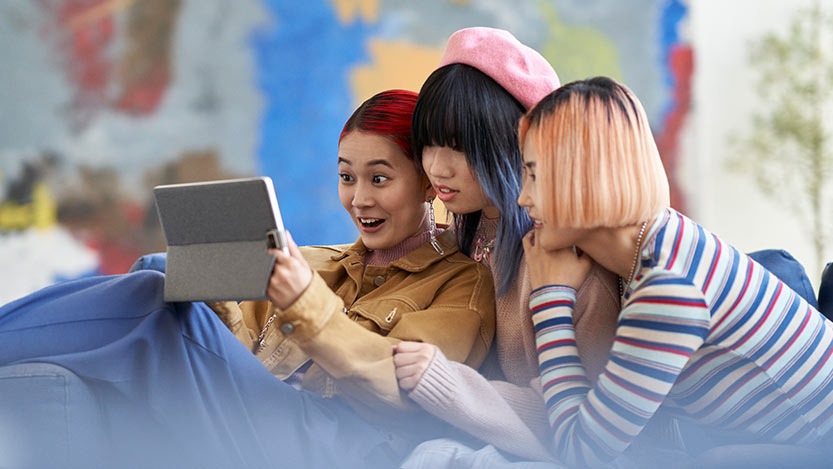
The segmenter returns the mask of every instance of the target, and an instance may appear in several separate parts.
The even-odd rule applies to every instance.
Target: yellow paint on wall
[[[28,204],[21,204],[11,201],[0,203],[0,231],[22,230],[32,227],[45,229],[55,225],[57,221],[57,205],[52,196],[47,185],[41,181],[34,188],[32,194],[32,202]]]
[[[403,41],[391,42],[375,39],[371,39],[368,44],[371,60],[370,65],[358,65],[351,71],[350,82],[355,107],[366,99],[381,91],[394,88],[418,91],[425,80],[436,68],[442,56],[443,47],[427,47]]]
[[[0,231],[7,231],[24,229],[30,226],[31,214],[31,206],[18,204],[14,202],[5,202],[0,207]]]
[[[57,218],[57,204],[53,198],[51,192],[46,184],[42,182],[36,185],[33,191],[32,216],[32,224],[35,228],[44,229],[48,228],[56,224]]]
[[[342,24],[347,24],[353,22],[357,16],[363,19],[368,23],[377,23],[379,14],[379,4],[380,0],[332,0],[333,5],[338,18]]]
[[[540,52],[552,65],[556,71],[562,84],[581,79],[603,75],[622,81],[622,73],[619,61],[619,55],[616,44],[598,30],[588,27],[571,26],[562,22],[554,5],[543,2],[539,3],[544,18],[549,25],[549,39],[541,47]]]

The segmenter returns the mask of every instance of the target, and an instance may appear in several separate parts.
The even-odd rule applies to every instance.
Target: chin
[[[374,236],[360,235],[363,243],[367,249],[376,250],[392,247],[392,244],[388,243],[385,239],[381,239]]]
[[[540,244],[543,249],[547,251],[554,251],[574,246],[573,244],[565,243],[558,240],[547,239],[545,238],[540,240],[539,235],[536,235],[536,242]]]
[[[446,203],[445,206],[446,210],[451,213],[460,215],[464,215],[476,212],[482,209],[481,208],[473,205],[467,207],[465,203],[458,204],[450,203]]]

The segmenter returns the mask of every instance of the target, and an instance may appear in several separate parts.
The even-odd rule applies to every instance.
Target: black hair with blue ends
[[[421,88],[413,115],[412,126],[413,148],[416,162],[421,166],[423,149],[428,146],[446,146],[463,153],[487,197],[500,212],[494,252],[499,296],[506,292],[517,276],[523,251],[522,238],[533,226],[525,210],[516,203],[522,186],[522,160],[517,133],[518,122],[525,111],[522,105],[493,79],[471,66],[455,63],[439,68],[430,75]],[[470,255],[475,234],[481,215],[480,211],[467,214],[453,214],[458,245],[463,254]]]

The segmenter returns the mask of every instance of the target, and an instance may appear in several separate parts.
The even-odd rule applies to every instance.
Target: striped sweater
[[[595,386],[590,386],[577,353],[572,318],[575,290],[564,286],[549,286],[534,290],[530,296],[542,381],[556,454],[564,462],[585,466],[609,460],[627,448],[660,407],[745,442],[777,442],[804,445],[813,444],[833,426],[833,325],[766,269],[677,212],[669,208],[660,215],[649,230],[640,253],[641,264],[632,282],[627,286],[614,341],[605,369]]]

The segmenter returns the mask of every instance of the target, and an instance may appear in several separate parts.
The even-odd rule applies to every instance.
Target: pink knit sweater
[[[496,300],[497,325],[495,343],[480,372],[460,363],[449,361],[438,349],[433,361],[409,396],[430,413],[466,432],[502,450],[526,459],[544,461],[553,461],[546,442],[551,439],[545,404],[540,389],[537,354],[528,300],[531,288],[525,263],[522,259],[522,268],[511,289]],[[614,336],[619,304],[616,275],[595,264],[578,293],[574,317],[577,345],[588,375],[594,381],[603,368]],[[482,236],[481,245],[486,247],[495,237],[498,220],[483,217],[474,240]],[[494,255],[486,255],[480,262],[488,263],[494,275]],[[493,284],[499,285],[496,276]]]

